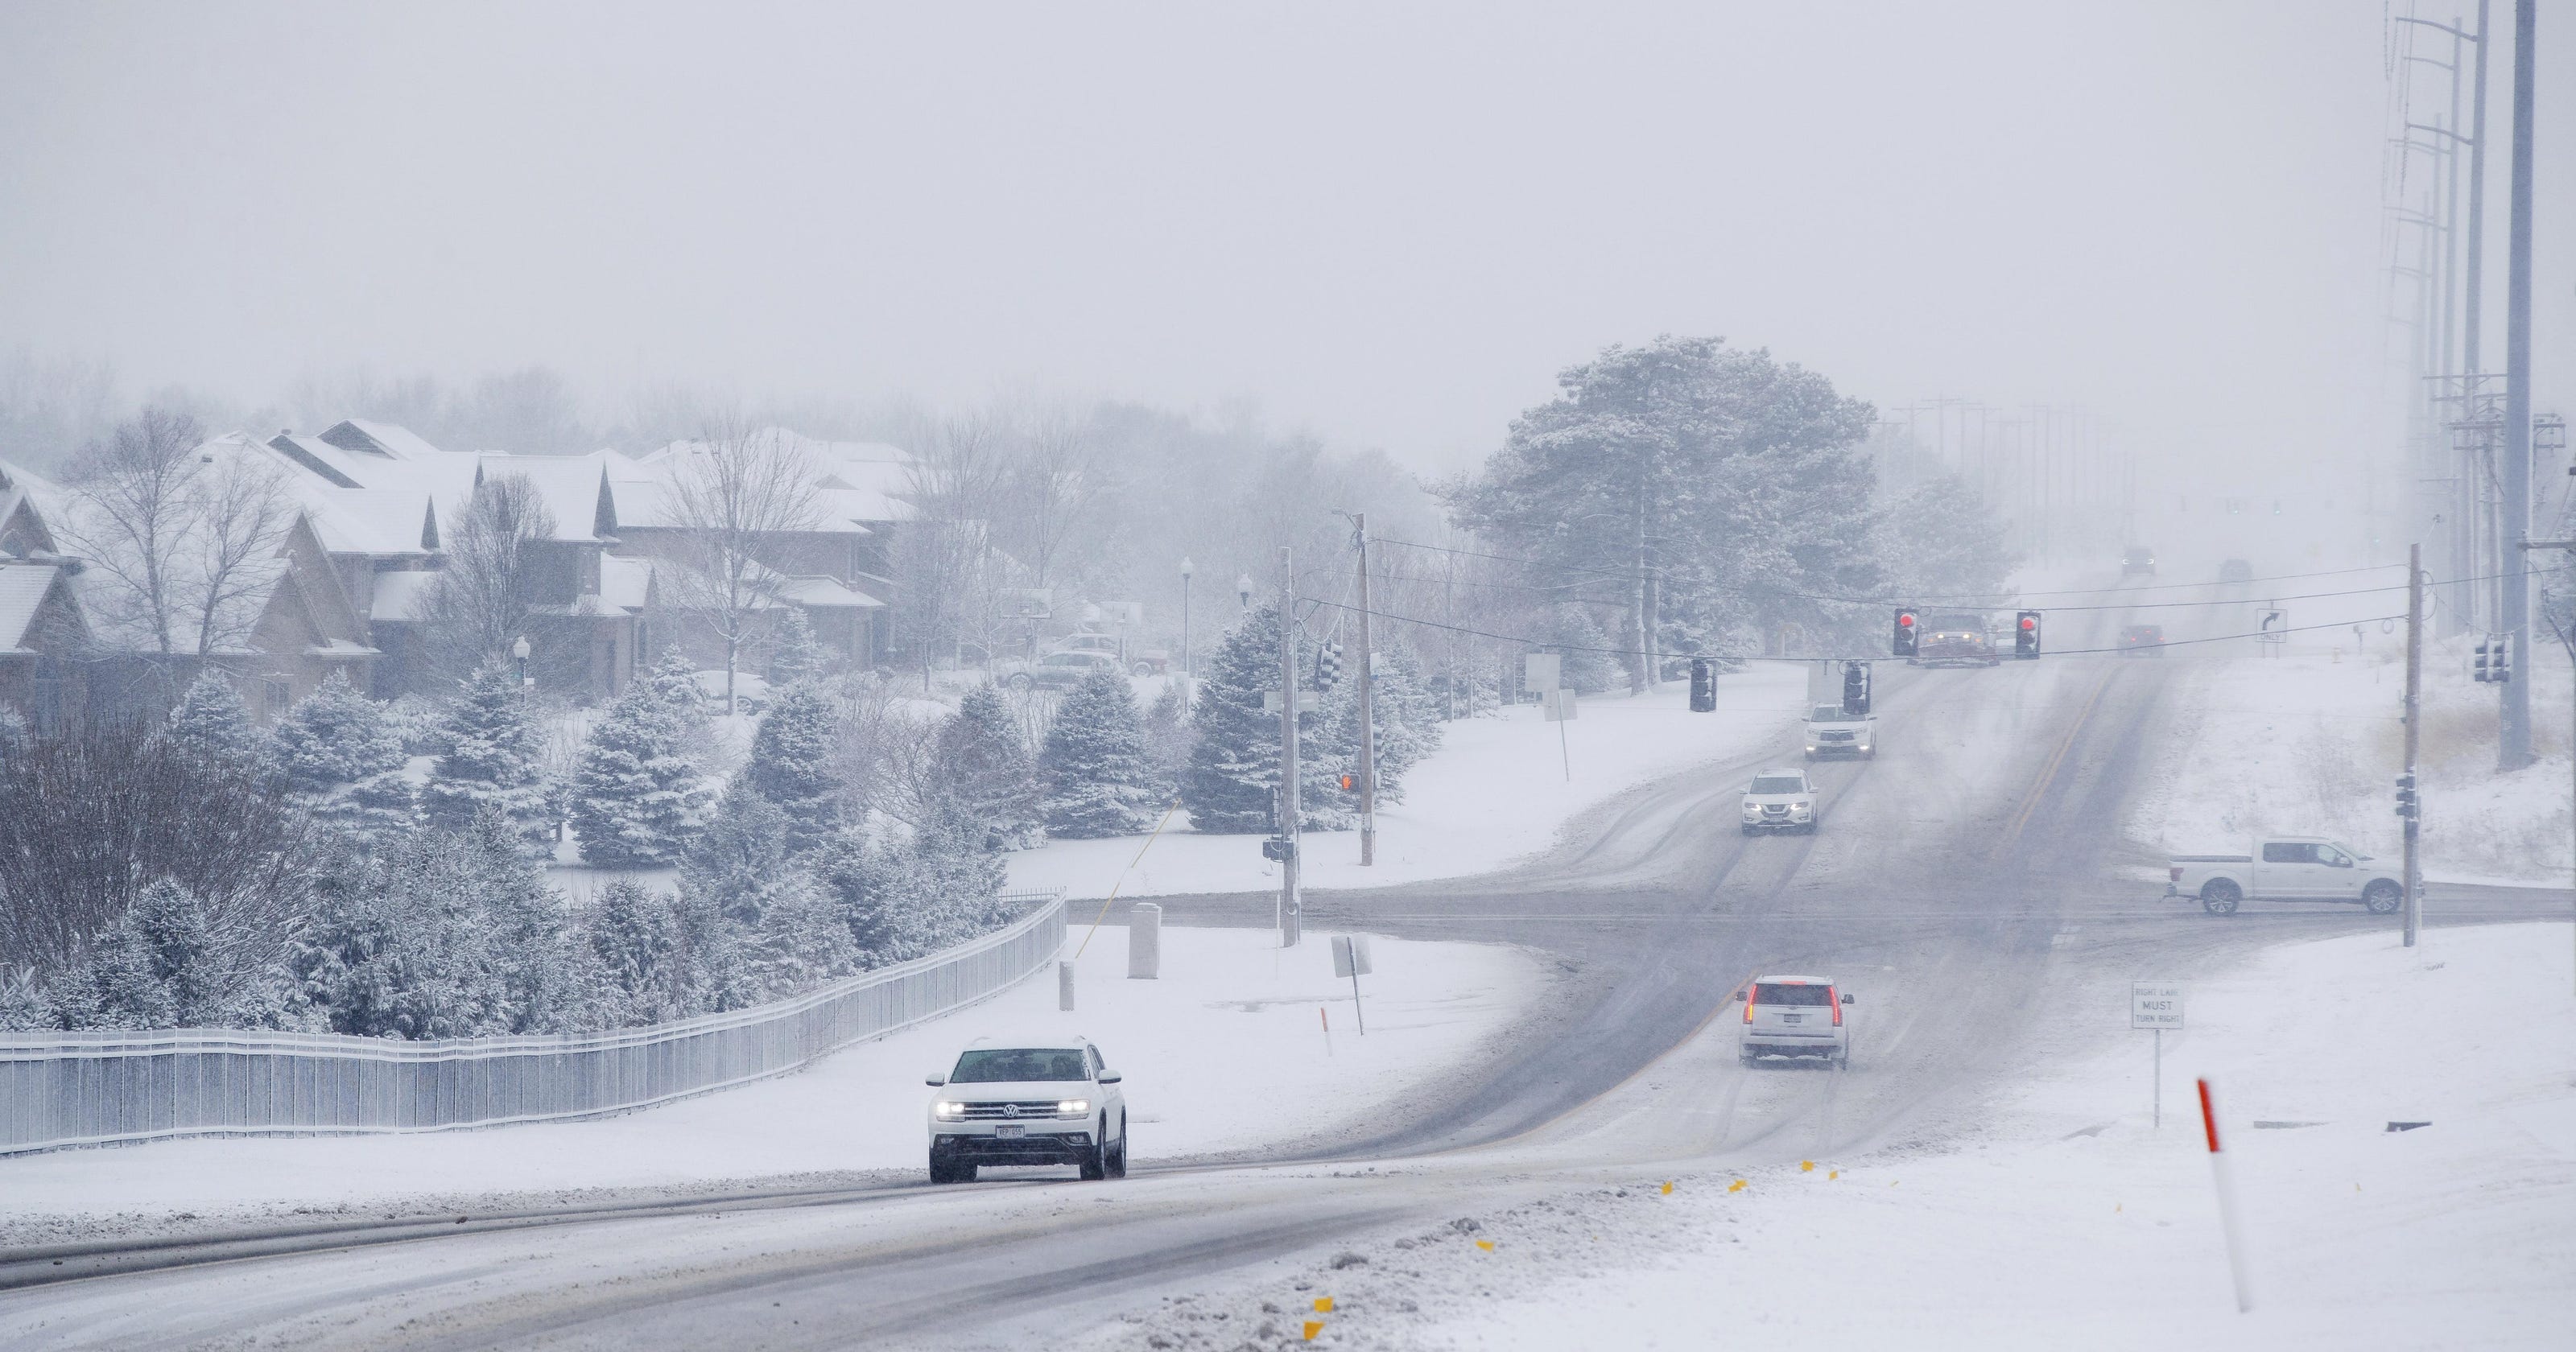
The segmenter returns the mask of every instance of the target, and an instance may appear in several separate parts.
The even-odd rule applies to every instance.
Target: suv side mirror
[[[925,1084],[931,1087],[942,1087],[946,1082],[946,1076],[939,1074],[930,1074],[925,1079]]]
[[[1853,994],[1845,993],[1840,996],[1840,1003],[1847,1005],[1855,1004]]]
[[[1096,1082],[1104,1085],[1117,1084],[1123,1081],[1123,1075],[1113,1070],[1104,1069],[1096,1078]]]

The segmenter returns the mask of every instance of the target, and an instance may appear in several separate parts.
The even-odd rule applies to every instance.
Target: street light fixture
[[[532,649],[528,640],[523,634],[514,641],[512,651],[518,663],[520,682],[523,688],[532,684],[532,678],[528,673],[527,665]]]
[[[1248,573],[1239,576],[1236,584],[1240,601],[1243,609],[1248,612],[1255,584]]]
[[[1193,675],[1190,658],[1190,595],[1191,581],[1194,570],[1193,562],[1185,555],[1178,565],[1183,586],[1183,605],[1182,610],[1183,632],[1182,638],[1183,650],[1182,654],[1185,695],[1187,683]]]

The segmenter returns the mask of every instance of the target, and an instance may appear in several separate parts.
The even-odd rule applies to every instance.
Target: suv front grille
[[[965,1105],[964,1117],[968,1120],[1020,1120],[1054,1118],[1057,1114],[1057,1100],[1044,1101],[996,1102],[970,1102]]]

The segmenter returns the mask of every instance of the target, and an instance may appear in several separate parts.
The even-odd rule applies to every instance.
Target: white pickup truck
[[[2398,872],[2336,841],[2318,837],[2285,837],[2260,840],[2249,854],[2172,856],[2166,896],[2198,899],[2209,914],[2233,915],[2246,900],[2312,901],[2361,904],[2374,914],[2391,914],[2403,904],[2404,884]]]
[[[1850,754],[1862,757],[1874,757],[1874,717],[1846,714],[1840,705],[1820,704],[1812,706],[1805,728],[1805,755],[1811,759],[1826,755]]]

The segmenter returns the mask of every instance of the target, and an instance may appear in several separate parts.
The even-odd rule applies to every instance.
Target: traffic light
[[[1855,717],[1866,716],[1870,711],[1870,676],[1868,663],[1849,659],[1843,666],[1843,710],[1846,715]]]
[[[1319,690],[1330,690],[1340,679],[1342,648],[1338,641],[1327,640],[1319,645],[1316,664],[1316,685]]]
[[[1892,656],[1909,658],[1916,655],[1919,635],[1917,613],[1910,609],[1901,609],[1895,612],[1892,646]]]
[[[2396,777],[2396,815],[2412,824],[2420,817],[2420,806],[2416,788],[2416,779],[2411,773]]]
[[[2490,679],[2495,683],[2507,683],[2512,679],[2511,664],[2511,641],[2509,635],[2498,635],[2494,637]]]
[[[1712,712],[1715,708],[1715,669],[1712,661],[1704,656],[1691,659],[1689,708],[1691,712],[1699,713]]]
[[[2023,610],[2018,613],[2015,635],[2015,657],[2021,659],[2037,659],[2041,654],[2041,611]]]
[[[2491,656],[2492,643],[2488,638],[2482,638],[2475,646],[2473,678],[2478,683],[2489,683],[2495,679]]]

